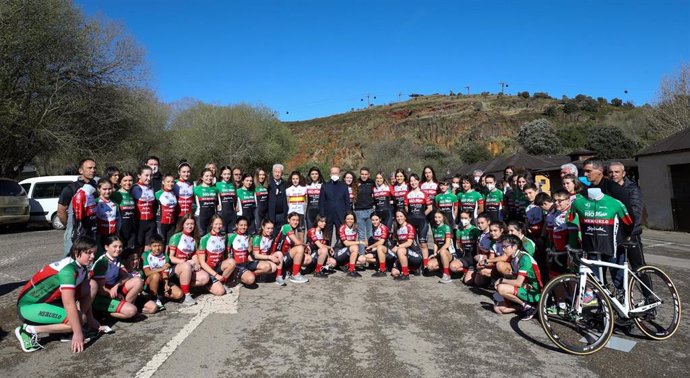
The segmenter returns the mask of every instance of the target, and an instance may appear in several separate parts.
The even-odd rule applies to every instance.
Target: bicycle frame
[[[587,277],[591,277],[600,287],[608,298],[616,311],[620,317],[628,319],[631,314],[643,313],[653,308],[660,306],[662,302],[660,298],[634,274],[629,270],[627,261],[620,265],[599,260],[592,260],[580,257],[580,261],[584,264],[580,264],[578,273],[580,287],[578,295],[578,303],[574,304],[578,315],[582,313],[582,302],[584,297]],[[631,310],[628,295],[625,295],[622,305],[603,284],[601,280],[594,274],[591,268],[587,265],[595,266],[599,268],[600,275],[603,280],[603,267],[618,269],[623,269],[623,287],[628,290],[630,276],[634,280],[638,281],[657,301],[651,304],[644,305]]]

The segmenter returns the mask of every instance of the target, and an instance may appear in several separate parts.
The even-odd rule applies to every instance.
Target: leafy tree
[[[618,98],[614,98],[612,99],[611,100],[611,105],[615,107],[621,107],[623,103],[624,102],[620,99]]]
[[[580,124],[564,124],[556,130],[556,135],[562,143],[564,151],[569,151],[580,149],[586,144],[588,135],[589,126]]]
[[[528,91],[523,91],[518,94],[518,96],[526,99],[530,97],[530,95]]]
[[[617,127],[594,127],[590,129],[585,147],[595,152],[600,158],[605,159],[627,158],[633,156],[638,149],[638,144],[629,138]]]
[[[463,162],[470,164],[476,163],[476,162],[490,159],[491,155],[489,151],[482,143],[478,142],[468,142],[460,146],[458,150],[459,155]]]
[[[565,100],[563,109],[564,113],[569,114],[577,112],[579,109],[578,102],[575,100]]]
[[[579,106],[582,110],[590,112],[597,112],[599,109],[599,102],[590,97],[580,101]]]
[[[556,134],[550,122],[545,119],[539,119],[523,124],[518,132],[517,141],[528,153],[536,155],[549,154],[554,154],[560,151],[561,147],[561,143]]]
[[[553,117],[557,115],[558,114],[558,110],[556,106],[552,105],[550,106],[549,106],[545,109],[543,114],[549,116]]]

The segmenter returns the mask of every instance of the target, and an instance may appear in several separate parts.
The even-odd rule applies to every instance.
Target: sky
[[[499,92],[501,82],[507,83],[506,93],[513,94],[520,91],[546,92],[555,97],[583,94],[610,99],[616,97],[640,105],[656,101],[661,79],[678,71],[682,63],[690,63],[690,1],[469,1],[377,1],[255,0],[251,1],[167,0],[74,0],[87,16],[102,17],[121,24],[145,50],[150,73],[149,85],[164,103],[190,98],[221,105],[244,103],[270,107],[284,121],[312,119],[366,107],[368,98],[375,105],[407,100],[412,93],[426,94],[460,92]]]

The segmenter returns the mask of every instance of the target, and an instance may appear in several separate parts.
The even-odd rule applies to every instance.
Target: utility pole
[[[367,108],[372,106],[372,102],[371,101],[372,99],[375,100],[377,96],[368,94],[366,95],[367,103]],[[364,98],[362,98],[361,100],[363,103],[364,99]]]
[[[508,84],[504,82],[500,82],[499,84],[501,85],[501,94],[503,95],[504,93],[504,89],[508,87]]]
[[[471,95],[470,94],[470,86],[465,86],[465,87],[467,90],[467,96]]]
[[[398,94],[398,102],[402,101],[401,100],[402,93],[400,91]]]

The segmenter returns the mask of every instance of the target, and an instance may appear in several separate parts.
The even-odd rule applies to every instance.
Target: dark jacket
[[[282,214],[287,215],[288,208],[287,197],[285,193],[286,187],[286,182],[282,179],[276,184],[275,180],[272,177],[267,180],[268,184],[267,190],[268,194],[268,217],[272,222],[276,222],[276,214]]]
[[[337,220],[343,220],[346,213],[351,207],[348,187],[343,181],[335,181],[329,180],[322,185],[319,198],[320,215],[326,217],[328,221],[333,222]]]
[[[161,189],[162,188],[162,184],[163,174],[159,171],[151,175],[150,185],[154,192],[155,193]]]
[[[375,204],[373,193],[373,189],[375,185],[374,181],[371,178],[365,181],[358,180],[358,194],[355,200],[354,209],[357,210],[366,210],[373,209]]]
[[[640,188],[631,180],[627,177],[625,177],[622,187],[626,192],[628,196],[631,207],[632,208],[628,210],[633,210],[630,213],[634,220],[633,226],[632,235],[640,235],[642,231],[641,223],[644,206],[642,194]]]

